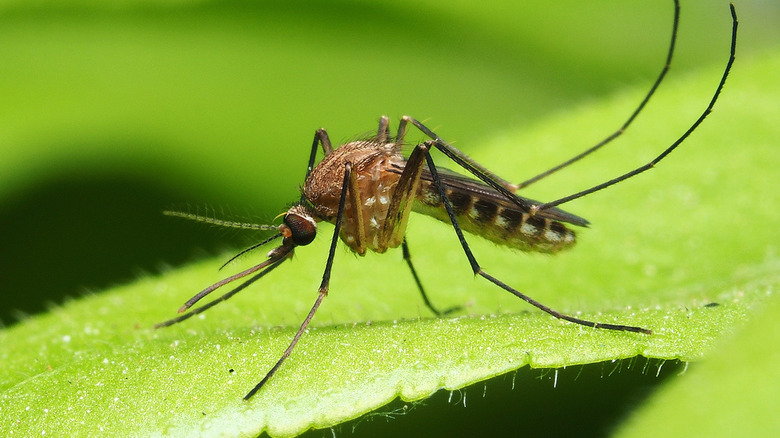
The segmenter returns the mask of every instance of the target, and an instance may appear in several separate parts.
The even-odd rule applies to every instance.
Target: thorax
[[[358,189],[356,194],[348,193],[341,228],[340,237],[350,248],[362,255],[368,249],[378,252],[384,252],[387,248],[386,242],[382,242],[381,233],[395,188],[400,177],[398,173],[389,170],[394,167],[403,166],[404,160],[397,145],[393,143],[364,140],[344,144],[325,157],[312,171],[306,181],[303,189],[305,197],[312,204],[320,219],[331,222],[335,222],[344,182],[345,165],[349,163],[357,180]],[[362,228],[365,238],[363,247],[358,244],[359,225],[351,200],[356,199],[363,219]]]

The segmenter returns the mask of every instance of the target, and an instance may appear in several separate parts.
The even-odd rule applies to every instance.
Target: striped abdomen
[[[528,252],[554,253],[573,246],[576,240],[575,233],[560,222],[549,218],[542,211],[534,216],[522,211],[513,203],[494,190],[476,181],[470,181],[464,185],[465,178],[458,178],[458,184],[447,184],[446,176],[442,180],[459,224],[463,230],[497,243]],[[450,222],[438,191],[430,180],[423,180],[413,210],[449,223]]]

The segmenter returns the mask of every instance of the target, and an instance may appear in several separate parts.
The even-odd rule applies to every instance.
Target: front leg
[[[318,295],[312,307],[287,348],[279,359],[256,386],[245,395],[244,400],[247,401],[259,391],[278,370],[289,356],[308,326],[329,290],[329,284],[334,257],[345,210],[348,188],[351,174],[353,173],[351,164],[347,163],[345,167],[345,172],[342,187],[338,210],[335,222],[334,230],[322,280],[318,291]]]

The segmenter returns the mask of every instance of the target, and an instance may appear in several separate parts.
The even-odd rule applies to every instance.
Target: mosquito
[[[278,239],[282,244],[268,251],[265,261],[213,284],[190,298],[179,310],[179,317],[157,324],[155,328],[173,325],[194,316],[235,295],[291,258],[296,248],[310,244],[316,236],[318,221],[334,223],[327,259],[316,300],[286,350],[263,378],[243,399],[248,400],[264,386],[289,356],[308,326],[329,290],[329,283],[337,245],[340,240],[360,256],[370,250],[379,253],[401,246],[404,259],[427,307],[438,317],[458,309],[440,310],[431,303],[414,268],[405,236],[411,211],[429,215],[451,225],[475,276],[479,276],[556,318],[589,327],[651,335],[651,329],[636,326],[597,322],[579,318],[556,311],[484,271],[469,247],[464,231],[510,247],[529,252],[554,253],[570,248],[575,244],[575,232],[566,225],[585,227],[590,222],[556,207],[563,204],[626,180],[650,169],[678,147],[704,120],[712,110],[722,90],[735,58],[737,28],[738,24],[734,5],[730,5],[732,24],[730,54],[724,71],[713,95],[705,109],[683,134],[652,161],[613,179],[551,202],[543,203],[517,196],[515,192],[554,173],[594,152],[621,135],[643,109],[666,75],[674,52],[679,22],[679,1],[675,0],[672,33],[665,64],[648,93],[620,128],[600,142],[568,160],[519,184],[508,182],[464,154],[413,117],[401,117],[395,137],[390,134],[389,119],[381,116],[376,136],[368,139],[352,141],[334,148],[324,128],[315,132],[300,199],[283,214],[283,224],[276,226],[232,222],[181,212],[165,212],[169,215],[230,227],[277,231],[274,235],[239,253],[230,260]],[[416,145],[406,159],[401,150],[410,125],[422,132],[429,139]],[[460,175],[436,165],[431,155],[431,150],[437,150],[476,178]],[[192,306],[215,290],[244,277],[250,277],[222,296],[188,312]],[[325,156],[315,165],[320,147]]]

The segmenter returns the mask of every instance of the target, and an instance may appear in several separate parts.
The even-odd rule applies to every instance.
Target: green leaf
[[[330,294],[293,355],[265,389],[248,403],[240,400],[278,358],[314,300],[324,264],[331,226],[322,226],[318,240],[272,274],[227,303],[177,326],[155,331],[150,325],[171,317],[184,300],[205,286],[256,261],[261,255],[248,256],[219,273],[220,257],[75,300],[0,331],[0,431],[5,435],[201,435],[255,436],[263,429],[274,435],[287,435],[352,419],[397,397],[420,400],[440,388],[453,389],[525,366],[552,368],[641,356],[698,361],[730,335],[735,343],[763,347],[773,344],[755,328],[729,335],[760,311],[780,282],[776,244],[778,147],[778,47],[763,52],[741,55],[714,114],[684,145],[654,170],[631,181],[567,205],[566,209],[588,218],[594,226],[578,230],[579,246],[555,257],[522,254],[471,238],[473,249],[486,270],[554,308],[597,320],[647,326],[656,332],[651,336],[591,330],[554,320],[473,276],[450,228],[431,219],[414,216],[408,229],[412,255],[433,300],[440,306],[467,305],[460,317],[433,320],[423,305],[398,251],[358,258],[338,249]],[[15,25],[3,26],[5,42],[24,35],[22,48],[42,56],[35,63],[7,62],[4,67],[4,141],[20,146],[5,150],[0,194],[64,161],[75,169],[87,162],[108,172],[125,161],[166,168],[165,179],[177,178],[245,203],[261,194],[294,200],[295,177],[278,183],[290,185],[281,193],[252,180],[277,164],[298,175],[302,165],[286,153],[258,152],[255,144],[269,128],[272,147],[294,132],[289,144],[309,143],[315,117],[327,111],[330,131],[347,135],[388,109],[418,115],[434,114],[444,136],[501,175],[513,178],[545,169],[605,136],[605,127],[618,126],[641,97],[647,84],[590,103],[566,107],[554,103],[527,117],[535,123],[501,133],[489,120],[518,106],[479,88],[449,104],[445,97],[461,83],[490,82],[497,91],[519,77],[544,77],[544,69],[488,75],[466,65],[452,67],[437,90],[416,89],[391,103],[384,91],[363,106],[345,89],[326,89],[316,102],[289,97],[290,90],[252,89],[251,83],[275,83],[246,72],[221,72],[215,58],[229,65],[253,45],[223,30],[241,22],[239,13],[214,16],[209,10],[150,22],[149,17],[100,15],[78,31],[51,38],[75,18],[52,15],[48,21],[22,15]],[[676,138],[703,109],[719,78],[724,56],[691,73],[678,68],[637,123],[617,144],[523,194],[548,200],[592,185],[650,159]],[[189,91],[201,82],[191,77],[167,83],[156,78],[178,75],[177,62],[216,78],[236,79],[211,101]],[[58,76],[39,82],[34,66],[76,42],[90,42],[81,58],[62,57]],[[521,45],[509,38],[513,14],[477,41],[505,41],[492,62]],[[263,47],[263,61],[285,65],[289,53],[304,53],[307,40],[286,40],[282,49]],[[125,55],[141,48],[170,63],[169,70],[146,71]],[[241,93],[264,96],[271,108],[262,113],[250,103],[222,112]],[[754,384],[722,368],[702,377],[704,383]],[[291,83],[312,83],[341,71],[330,65],[309,76],[301,63],[301,77],[286,76]],[[770,370],[772,356],[724,351],[761,364],[769,386],[778,379]],[[403,68],[423,70],[422,83],[435,83],[440,72],[416,56]],[[661,412],[651,407],[645,421],[680,423],[685,411]],[[186,57],[192,35],[177,28],[204,30],[195,45],[208,52],[201,60]],[[113,148],[106,164],[104,143],[85,139],[123,138],[126,131],[134,138]],[[337,47],[365,29],[341,37],[330,28],[322,39]],[[609,90],[610,67],[586,70]],[[18,45],[2,44],[3,58],[19,62]],[[13,94],[20,82],[41,93],[33,99]],[[348,86],[377,82],[377,77],[361,71]],[[126,36],[151,35],[153,50]],[[112,72],[105,84],[87,75],[91,71]],[[165,146],[137,150],[151,137]],[[360,42],[376,53],[380,37]],[[460,19],[489,20],[469,9]],[[255,132],[231,129],[243,125],[263,125]],[[230,43],[210,46],[213,34]],[[321,23],[314,14],[304,17],[304,24]],[[262,31],[281,31],[292,19]],[[154,134],[146,134],[144,127],[165,125]],[[70,110],[73,100],[81,103],[84,112]],[[147,94],[163,96],[157,101],[137,97]],[[239,144],[228,155],[222,144]],[[82,143],[82,149],[51,148]],[[484,148],[467,149],[477,138]],[[353,71],[366,61],[353,59]],[[31,120],[45,120],[39,130]],[[711,416],[724,418],[714,406]],[[231,174],[241,182],[236,191]]]

